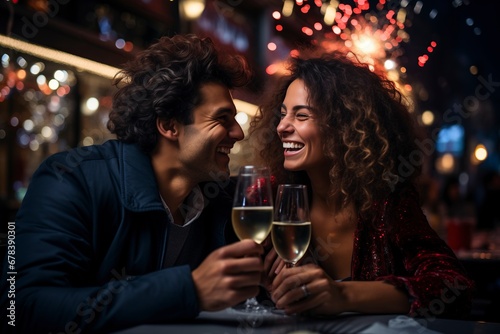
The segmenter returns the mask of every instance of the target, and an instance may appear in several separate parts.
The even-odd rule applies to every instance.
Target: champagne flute
[[[270,173],[268,167],[246,166],[242,166],[239,171],[233,204],[232,215],[232,224],[235,232],[240,240],[247,239],[251,239],[260,244],[266,239],[270,232],[273,219],[273,198],[270,180]],[[243,311],[261,313],[266,312],[265,307],[261,306],[254,297],[247,300],[244,305]]]
[[[303,256],[307,250],[311,237],[311,222],[309,212],[309,207],[307,189],[307,185],[293,184],[282,184],[278,186],[274,214],[274,220],[272,224],[272,238],[273,246],[279,256],[285,263],[286,267],[293,267]]]

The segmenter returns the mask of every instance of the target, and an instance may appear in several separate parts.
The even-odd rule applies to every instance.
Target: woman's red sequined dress
[[[430,226],[419,204],[418,194],[414,188],[406,186],[398,189],[389,195],[387,199],[380,203],[375,203],[373,207],[374,218],[368,220],[358,219],[358,225],[355,236],[351,269],[351,280],[366,281],[383,280],[400,288],[408,293],[411,304],[410,315],[424,317],[428,319],[435,317],[455,317],[469,315],[474,284],[467,276],[463,268],[453,252]]]

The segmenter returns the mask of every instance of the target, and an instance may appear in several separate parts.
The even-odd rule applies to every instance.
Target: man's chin
[[[223,176],[224,178],[224,180],[228,180],[230,176],[230,170],[229,166],[225,166],[225,168],[219,172],[222,179]]]

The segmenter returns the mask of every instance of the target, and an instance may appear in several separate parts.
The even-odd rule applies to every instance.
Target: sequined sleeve
[[[403,266],[400,273],[392,275],[378,277],[377,280],[383,280],[405,290],[409,294],[411,304],[410,315],[423,317],[427,319],[437,317],[455,317],[469,314],[474,284],[466,275],[465,271],[453,252],[429,225],[419,205],[417,192],[411,187],[392,194],[384,204],[385,226],[391,244]]]

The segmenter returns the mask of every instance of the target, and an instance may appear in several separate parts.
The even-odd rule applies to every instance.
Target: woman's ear
[[[177,141],[179,133],[178,128],[178,122],[172,119],[168,120],[162,120],[159,118],[157,118],[156,125],[160,135],[168,139]]]

